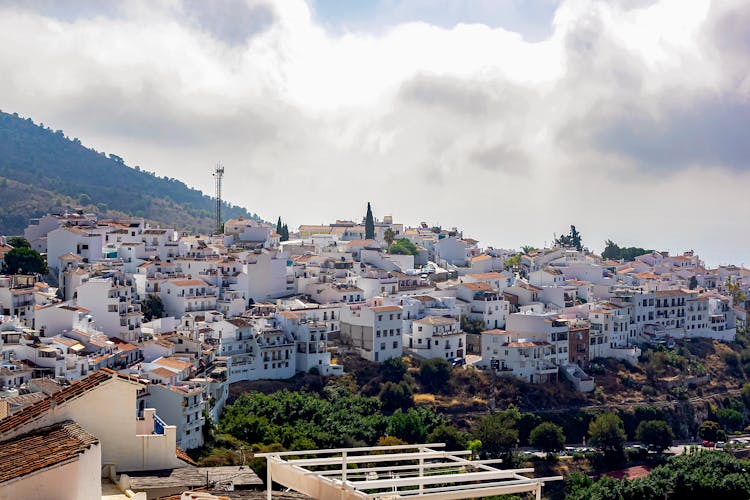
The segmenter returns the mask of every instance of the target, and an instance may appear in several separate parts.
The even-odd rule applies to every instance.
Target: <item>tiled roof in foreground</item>
[[[93,445],[98,444],[99,440],[84,430],[77,424],[71,421],[66,421],[51,426],[38,429],[34,431],[0,443],[0,483],[19,478],[48,467],[76,459]]]

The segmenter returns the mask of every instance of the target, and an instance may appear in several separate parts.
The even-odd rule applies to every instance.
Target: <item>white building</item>
[[[410,352],[424,359],[437,358],[449,360],[464,357],[466,346],[466,334],[462,331],[459,320],[455,318],[436,316],[427,316],[413,321],[411,331],[405,335],[405,343]]]
[[[370,306],[362,304],[342,308],[340,324],[342,342],[356,349],[362,357],[371,361],[381,362],[394,357],[401,357],[403,353],[402,334],[402,308],[396,305]]]

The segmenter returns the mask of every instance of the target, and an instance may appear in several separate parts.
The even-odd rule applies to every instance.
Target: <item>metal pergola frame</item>
[[[369,500],[410,498],[415,497],[439,500],[465,499],[517,493],[534,493],[537,500],[541,499],[542,486],[547,482],[562,480],[561,476],[534,478],[521,475],[535,472],[533,468],[501,469],[492,467],[502,460],[471,460],[472,451],[447,451],[439,449],[445,447],[444,443],[423,444],[259,453],[254,456],[267,459],[267,499],[271,500],[273,482],[317,499],[326,500]]]

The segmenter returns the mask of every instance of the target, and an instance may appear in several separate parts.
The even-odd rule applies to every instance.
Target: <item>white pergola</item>
[[[443,442],[427,444],[261,453],[254,456],[267,459],[267,499],[271,500],[272,484],[274,482],[316,499],[327,500],[394,499],[424,498],[440,500],[478,498],[496,495],[532,492],[537,500],[541,499],[541,490],[545,482],[561,480],[561,476],[532,478],[521,475],[535,472],[533,468],[515,469],[500,469],[492,466],[502,460],[471,460],[471,451],[445,451]]]

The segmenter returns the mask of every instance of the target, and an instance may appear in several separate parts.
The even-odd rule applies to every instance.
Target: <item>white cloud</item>
[[[62,14],[45,3],[7,3],[0,11],[0,107],[42,121],[98,149],[119,154],[129,162],[210,191],[212,165],[221,160],[227,167],[225,197],[273,220],[280,214],[293,225],[360,216],[368,199],[380,216],[390,212],[410,224],[423,220],[461,226],[487,244],[510,246],[548,241],[572,222],[595,249],[608,237],[629,244],[679,250],[695,247],[713,261],[742,260],[750,239],[741,229],[750,212],[744,197],[750,176],[747,148],[732,129],[750,124],[748,47],[741,19],[750,19],[750,10],[741,2],[674,1],[634,2],[566,1],[557,9],[548,38],[531,43],[511,28],[462,23],[448,29],[423,22],[397,23],[377,32],[331,31],[318,22],[305,1],[226,0],[215,2],[164,0],[107,4],[98,12],[87,2]]]

